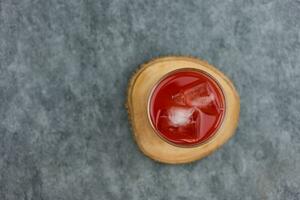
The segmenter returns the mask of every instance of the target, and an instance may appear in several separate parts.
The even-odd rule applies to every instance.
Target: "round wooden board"
[[[141,68],[134,74],[129,83],[127,101],[127,107],[135,139],[139,147],[144,154],[153,159],[160,162],[172,164],[178,164],[191,162],[202,158],[210,154],[227,141],[234,133],[238,123],[240,106],[239,98],[238,94],[231,81],[221,72],[206,62],[195,58],[175,56],[177,57],[165,57],[155,59],[141,66]],[[153,129],[149,120],[147,110],[148,100],[152,90],[155,85],[163,76],[172,71],[183,68],[189,68],[198,69],[206,72],[215,78],[220,85],[224,93],[226,110],[223,122],[217,132],[211,139],[204,143],[194,147],[179,147],[168,143],[159,137]]]

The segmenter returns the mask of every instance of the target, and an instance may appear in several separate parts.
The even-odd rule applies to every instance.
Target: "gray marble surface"
[[[158,0],[154,1],[88,0],[0,0],[0,200],[54,200],[143,199],[177,199],[226,200],[279,199],[300,200],[300,19],[300,0],[252,0],[236,1],[212,0],[208,1]],[[236,135],[224,146],[212,155],[200,161],[184,165],[173,166],[157,163],[144,156],[133,141],[124,104],[128,80],[139,64],[156,57],[166,55],[189,55],[205,59],[227,74],[235,84],[241,96],[241,118]]]

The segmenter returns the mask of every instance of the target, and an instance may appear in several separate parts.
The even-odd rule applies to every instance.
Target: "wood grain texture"
[[[165,57],[155,59],[141,66],[141,68],[134,74],[129,83],[127,101],[127,107],[135,140],[143,153],[147,156],[157,161],[172,164],[178,164],[191,162],[202,158],[210,154],[222,145],[233,135],[238,124],[240,105],[238,94],[231,81],[221,72],[206,62],[195,58],[175,56],[177,57]],[[174,70],[181,69],[183,68],[190,68],[202,70],[214,77],[220,85],[223,91],[225,98],[226,109],[224,119],[219,129],[213,137],[206,142],[194,147],[181,147],[175,146],[166,142],[159,137],[153,129],[149,120],[147,111],[148,101],[151,91],[157,82],[165,75]]]

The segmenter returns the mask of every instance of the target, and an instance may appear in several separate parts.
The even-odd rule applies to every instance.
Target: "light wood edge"
[[[235,88],[233,84],[228,77],[224,75],[221,71],[212,66],[208,62],[189,56],[168,56],[166,57],[156,58],[146,63],[141,65],[132,76],[129,82],[127,92],[127,101],[125,105],[127,109],[130,122],[134,138],[141,151],[148,157],[156,161],[164,163],[173,164],[182,164],[192,162],[198,160],[207,156],[217,150],[221,146],[227,142],[234,134],[238,124],[240,107],[240,102],[238,93]],[[138,78],[143,72],[146,69],[156,63],[161,62],[168,61],[171,60],[183,60],[197,63],[209,69],[215,73],[226,82],[229,87],[230,87],[231,91],[235,97],[235,104],[230,106],[234,106],[235,114],[231,120],[232,126],[232,130],[228,131],[231,133],[227,133],[227,137],[220,142],[216,144],[216,141],[213,141],[213,137],[210,142],[215,144],[215,148],[208,150],[210,151],[205,151],[205,149],[202,149],[202,154],[200,155],[179,160],[175,160],[171,158],[167,159],[154,154],[145,149],[139,139],[139,134],[138,134],[134,124],[134,120],[133,111],[134,107],[132,104],[132,91],[134,87],[135,83]],[[161,142],[166,143],[160,137]],[[174,147],[182,149],[184,147]],[[153,134],[156,134],[154,130],[153,129]],[[190,147],[193,148],[198,148],[196,147]]]

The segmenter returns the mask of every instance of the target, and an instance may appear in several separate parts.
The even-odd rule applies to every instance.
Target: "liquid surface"
[[[225,100],[221,89],[214,79],[204,73],[198,71],[186,70],[184,71],[180,70],[169,74],[162,80],[158,84],[155,88],[150,99],[149,110],[150,118],[153,126],[158,134],[165,139],[170,142],[178,145],[191,146],[201,143],[212,137],[222,122],[225,111]]]

